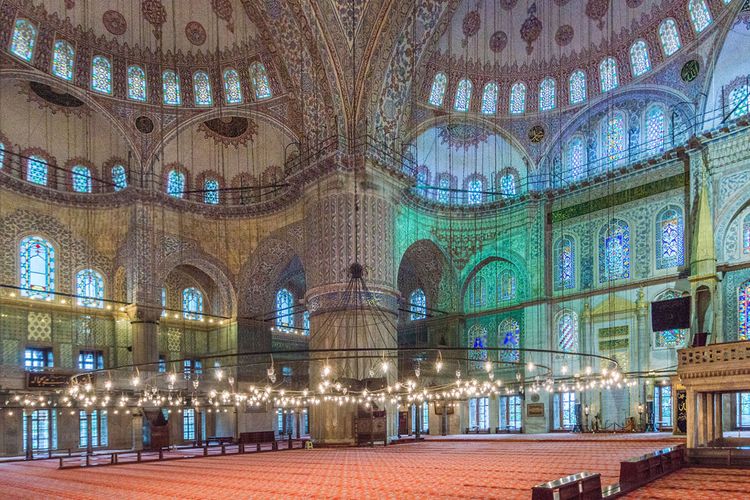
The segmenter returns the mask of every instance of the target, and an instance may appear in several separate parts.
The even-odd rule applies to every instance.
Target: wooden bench
[[[623,490],[629,490],[637,488],[653,480],[682,467],[684,463],[684,447],[681,445],[675,447],[667,448],[650,453],[621,462],[620,473],[620,485]]]
[[[272,447],[272,450],[278,450],[278,445],[274,431],[257,431],[253,432],[244,432],[240,433],[239,444],[255,444],[257,447],[257,451],[261,451],[261,444],[271,443]]]
[[[227,444],[232,444],[234,441],[234,437],[230,436],[208,436],[205,441],[208,443]]]
[[[602,499],[601,477],[598,473],[581,472],[576,474],[560,478],[556,480],[534,486],[532,489],[532,500],[554,500],[552,499],[567,500],[577,499],[584,500],[598,500]]]

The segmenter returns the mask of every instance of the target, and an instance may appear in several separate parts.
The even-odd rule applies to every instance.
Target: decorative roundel
[[[108,10],[103,14],[102,21],[106,29],[113,35],[123,35],[127,29],[127,22],[124,16],[120,12],[113,10]]]
[[[593,20],[597,21],[599,29],[603,29],[604,23],[604,17],[607,13],[609,9],[609,0],[588,0],[585,8],[585,12],[588,17]]]
[[[166,10],[161,1],[162,0],[143,0],[141,6],[142,14],[145,20],[155,27],[159,27],[165,22],[167,17]]]
[[[489,41],[489,47],[492,51],[497,53],[502,51],[507,45],[508,41],[508,37],[506,33],[502,31],[498,31],[493,33]]]
[[[643,0],[626,0],[626,5],[631,8],[636,8],[641,6],[643,2]]]
[[[510,10],[518,3],[518,0],[499,0],[499,3],[502,8],[509,11]]]
[[[572,41],[574,34],[574,30],[572,26],[567,24],[559,27],[556,33],[555,38],[557,44],[562,47],[568,45]]]
[[[537,143],[541,142],[544,138],[546,134],[545,129],[540,125],[535,125],[529,129],[528,136],[529,140],[533,143]]]
[[[700,65],[697,59],[693,59],[688,61],[682,66],[681,73],[681,77],[683,81],[687,83],[691,82],[695,80],[699,74],[700,70]]]
[[[150,134],[154,129],[154,122],[148,117],[143,115],[136,118],[135,123],[136,129],[140,132],[144,134]]]
[[[470,37],[474,35],[479,31],[481,24],[481,17],[478,11],[474,10],[467,13],[463,20],[462,29],[463,27],[463,32],[466,37]]]
[[[540,397],[538,394],[534,393],[532,393],[531,397],[531,401],[535,403],[540,401]]]
[[[192,21],[186,24],[185,30],[185,34],[190,43],[197,46],[203,45],[205,42],[207,37],[206,32],[204,28],[200,23],[195,21]]]

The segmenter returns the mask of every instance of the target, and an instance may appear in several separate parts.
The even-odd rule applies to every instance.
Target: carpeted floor
[[[747,500],[750,496],[750,469],[729,469],[699,468],[695,467],[680,470],[650,484],[624,497],[628,499],[681,499],[736,500]]]
[[[56,470],[56,461],[0,464],[0,495],[3,499],[20,498],[331,498],[530,498],[530,488],[535,484],[584,470],[601,472],[603,485],[618,481],[619,461],[675,443],[671,441],[609,441],[597,439],[566,442],[428,442],[387,447],[302,450],[210,458],[199,458],[147,464],[136,464],[88,469]]]

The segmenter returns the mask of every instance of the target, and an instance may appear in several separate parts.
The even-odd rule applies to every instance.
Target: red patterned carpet
[[[620,460],[642,454],[675,442],[616,441],[597,440],[570,442],[428,442],[387,447],[302,450],[210,458],[199,458],[157,463],[56,471],[56,461],[0,464],[0,498],[20,498],[337,498],[530,498],[530,488],[535,484],[584,470],[601,472],[604,485],[614,483],[618,478]]]
[[[684,499],[703,498],[713,500],[747,500],[750,496],[750,470],[746,469],[686,468],[671,474],[644,487],[624,497],[630,499]]]

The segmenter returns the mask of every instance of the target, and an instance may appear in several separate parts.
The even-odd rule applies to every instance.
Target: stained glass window
[[[48,166],[46,160],[38,156],[32,156],[28,159],[27,168],[27,181],[41,185],[47,185],[48,177]]]
[[[518,349],[520,346],[520,327],[517,320],[510,318],[506,318],[498,327],[498,341],[502,343],[500,347],[509,349],[501,352],[500,359],[507,362],[518,362],[520,359],[520,353]]]
[[[615,113],[606,119],[604,130],[603,144],[605,145],[607,158],[612,162],[625,158],[628,148],[627,141],[628,139],[626,131],[625,120],[621,114]]]
[[[737,410],[736,421],[737,428],[745,428],[750,427],[750,392],[736,393],[736,406]]]
[[[112,167],[111,173],[115,191],[119,191],[125,189],[127,186],[127,176],[125,168],[123,165],[116,165]]]
[[[219,202],[219,182],[215,179],[206,179],[204,182],[204,203],[217,205]]]
[[[517,186],[516,177],[513,173],[509,172],[502,175],[500,179],[500,191],[505,198],[515,196],[517,193]]]
[[[93,58],[92,63],[91,87],[95,91],[106,94],[111,94],[112,90],[112,72],[111,63],[109,59],[103,56],[98,55]]]
[[[432,105],[437,107],[441,107],[443,105],[445,93],[447,88],[447,78],[445,74],[439,71],[434,77],[428,102]]]
[[[556,83],[554,79],[550,78],[546,78],[540,83],[539,94],[539,107],[540,111],[549,111],[554,109],[556,105]]]
[[[571,75],[569,79],[569,100],[571,105],[579,104],[585,102],[586,98],[586,74],[581,70],[576,70]]]
[[[24,61],[31,62],[34,52],[37,31],[35,26],[29,21],[25,19],[17,19],[15,25],[10,48],[10,52]]]
[[[646,148],[650,151],[659,151],[663,150],[664,146],[666,131],[666,117],[663,109],[659,106],[653,106],[648,109],[646,116]]]
[[[513,300],[516,296],[516,287],[517,281],[515,273],[509,270],[504,270],[498,278],[497,289],[497,295],[498,301],[502,301]]]
[[[659,30],[659,35],[662,48],[666,56],[670,56],[681,48],[681,43],[679,33],[676,22],[672,18],[664,20],[660,25]]]
[[[128,83],[128,98],[133,100],[142,101],[146,101],[147,93],[146,76],[144,70],[140,67],[136,65],[128,67],[127,73]]]
[[[183,410],[183,441],[190,441],[195,439],[195,410],[192,408],[187,408]]]
[[[53,75],[66,80],[71,80],[73,76],[73,71],[75,56],[75,51],[72,45],[66,41],[62,40],[57,40],[54,45],[52,65],[52,71]]]
[[[485,85],[483,93],[481,110],[482,114],[489,114],[491,115],[496,113],[497,109],[498,91],[498,87],[497,83],[491,82]]]
[[[469,287],[469,305],[473,307],[483,307],[486,303],[486,290],[485,281],[484,277],[480,276],[476,276]]]
[[[631,64],[633,75],[637,77],[646,73],[651,69],[651,64],[649,55],[648,46],[644,40],[638,40],[631,46],[630,55]]]
[[[28,429],[27,418],[22,418],[23,450],[26,451],[28,432],[31,431],[31,444],[32,450],[40,450],[57,449],[57,411],[53,409],[42,409],[40,410],[34,410],[31,414],[31,429]]]
[[[688,7],[692,23],[696,32],[699,33],[708,27],[712,23],[711,15],[705,0],[690,0]]]
[[[77,304],[85,307],[104,308],[104,280],[101,274],[92,269],[85,269],[80,271],[76,275],[76,284]]]
[[[525,112],[526,90],[526,86],[524,83],[520,82],[513,85],[511,89],[510,98],[510,114],[522,114]]]
[[[657,217],[656,228],[657,241],[656,242],[656,257],[657,269],[663,269],[684,265],[684,227],[682,213],[681,209],[677,207],[667,207],[659,213]]]
[[[161,298],[162,314],[161,314],[163,317],[167,315],[166,306],[167,308],[167,293],[166,288],[162,288],[161,291]]]
[[[1,141],[0,144],[0,169],[2,169],[4,165],[5,155],[5,146]]]
[[[193,74],[194,97],[196,106],[211,106],[213,102],[212,94],[209,75],[203,71],[198,71]]]
[[[454,103],[454,109],[457,111],[467,111],[469,110],[473,84],[469,79],[463,79],[458,82]]]
[[[745,85],[741,85],[735,88],[730,92],[729,99],[730,103],[729,104],[730,118],[735,118],[746,115],[750,112],[750,88],[746,83]]]
[[[276,294],[275,308],[276,316],[275,323],[277,328],[284,329],[290,329],[294,327],[293,310],[294,300],[290,291],[282,287]]]
[[[739,288],[738,297],[739,329],[738,336],[738,340],[750,340],[750,279],[741,284]]]
[[[578,340],[578,319],[575,312],[566,310],[560,316],[558,322],[558,347],[560,351],[567,352],[573,352],[577,350]]]
[[[630,278],[630,233],[628,224],[622,220],[613,219],[601,229],[600,233],[599,250],[599,266],[600,282],[606,282],[610,280],[625,279]]]
[[[53,246],[43,238],[36,236],[28,236],[21,241],[19,250],[20,262],[20,281],[21,295],[26,297],[41,298],[50,298],[55,289],[55,251]]]
[[[183,290],[182,295],[182,300],[183,318],[189,320],[199,320],[202,318],[203,308],[203,294],[197,289],[193,287],[188,287]]]
[[[426,318],[426,297],[424,292],[421,288],[415,290],[411,293],[409,297],[410,307],[410,320],[418,320]]]
[[[267,72],[265,66],[259,62],[255,62],[250,67],[250,76],[255,92],[256,99],[260,100],[272,97],[272,92]]]
[[[179,76],[177,75],[175,71],[170,70],[166,70],[162,73],[163,89],[163,103],[166,105],[172,105],[176,106],[181,104],[181,96]]]
[[[488,345],[488,332],[486,328],[478,324],[474,324],[467,333],[467,345],[469,349],[469,358],[471,361],[471,368],[478,370],[483,368],[484,363],[488,358],[488,353],[486,349]]]
[[[438,202],[448,204],[450,200],[450,180],[447,176],[442,176],[439,181],[438,184],[439,189],[437,194]]]
[[[170,170],[167,177],[167,194],[174,197],[178,198],[182,198],[184,196],[185,184],[185,174],[179,171],[175,170]]]
[[[310,333],[310,312],[306,310],[303,314],[303,327],[304,331],[303,334],[305,335],[309,335]]]
[[[72,185],[74,192],[87,193],[92,192],[92,179],[90,170],[86,166],[76,165],[71,169]]]
[[[742,228],[742,236],[743,254],[750,254],[750,213],[744,217]]]
[[[554,276],[555,286],[555,290],[571,289],[575,287],[575,241],[570,237],[562,237],[557,242],[554,248],[555,260],[555,271]]]
[[[476,178],[469,181],[468,186],[468,204],[478,204],[482,203],[483,197],[483,184],[481,180]]]
[[[224,83],[225,97],[227,104],[237,104],[242,103],[242,92],[240,79],[239,75],[235,69],[230,68],[225,70],[223,75]]]
[[[567,170],[570,178],[574,180],[579,179],[584,176],[585,172],[586,160],[585,146],[582,137],[576,136],[569,142],[567,154],[567,159],[568,163]]]
[[[616,89],[619,85],[617,66],[617,61],[613,58],[610,57],[605,59],[600,63],[599,68],[601,87],[601,92],[607,92]]]

